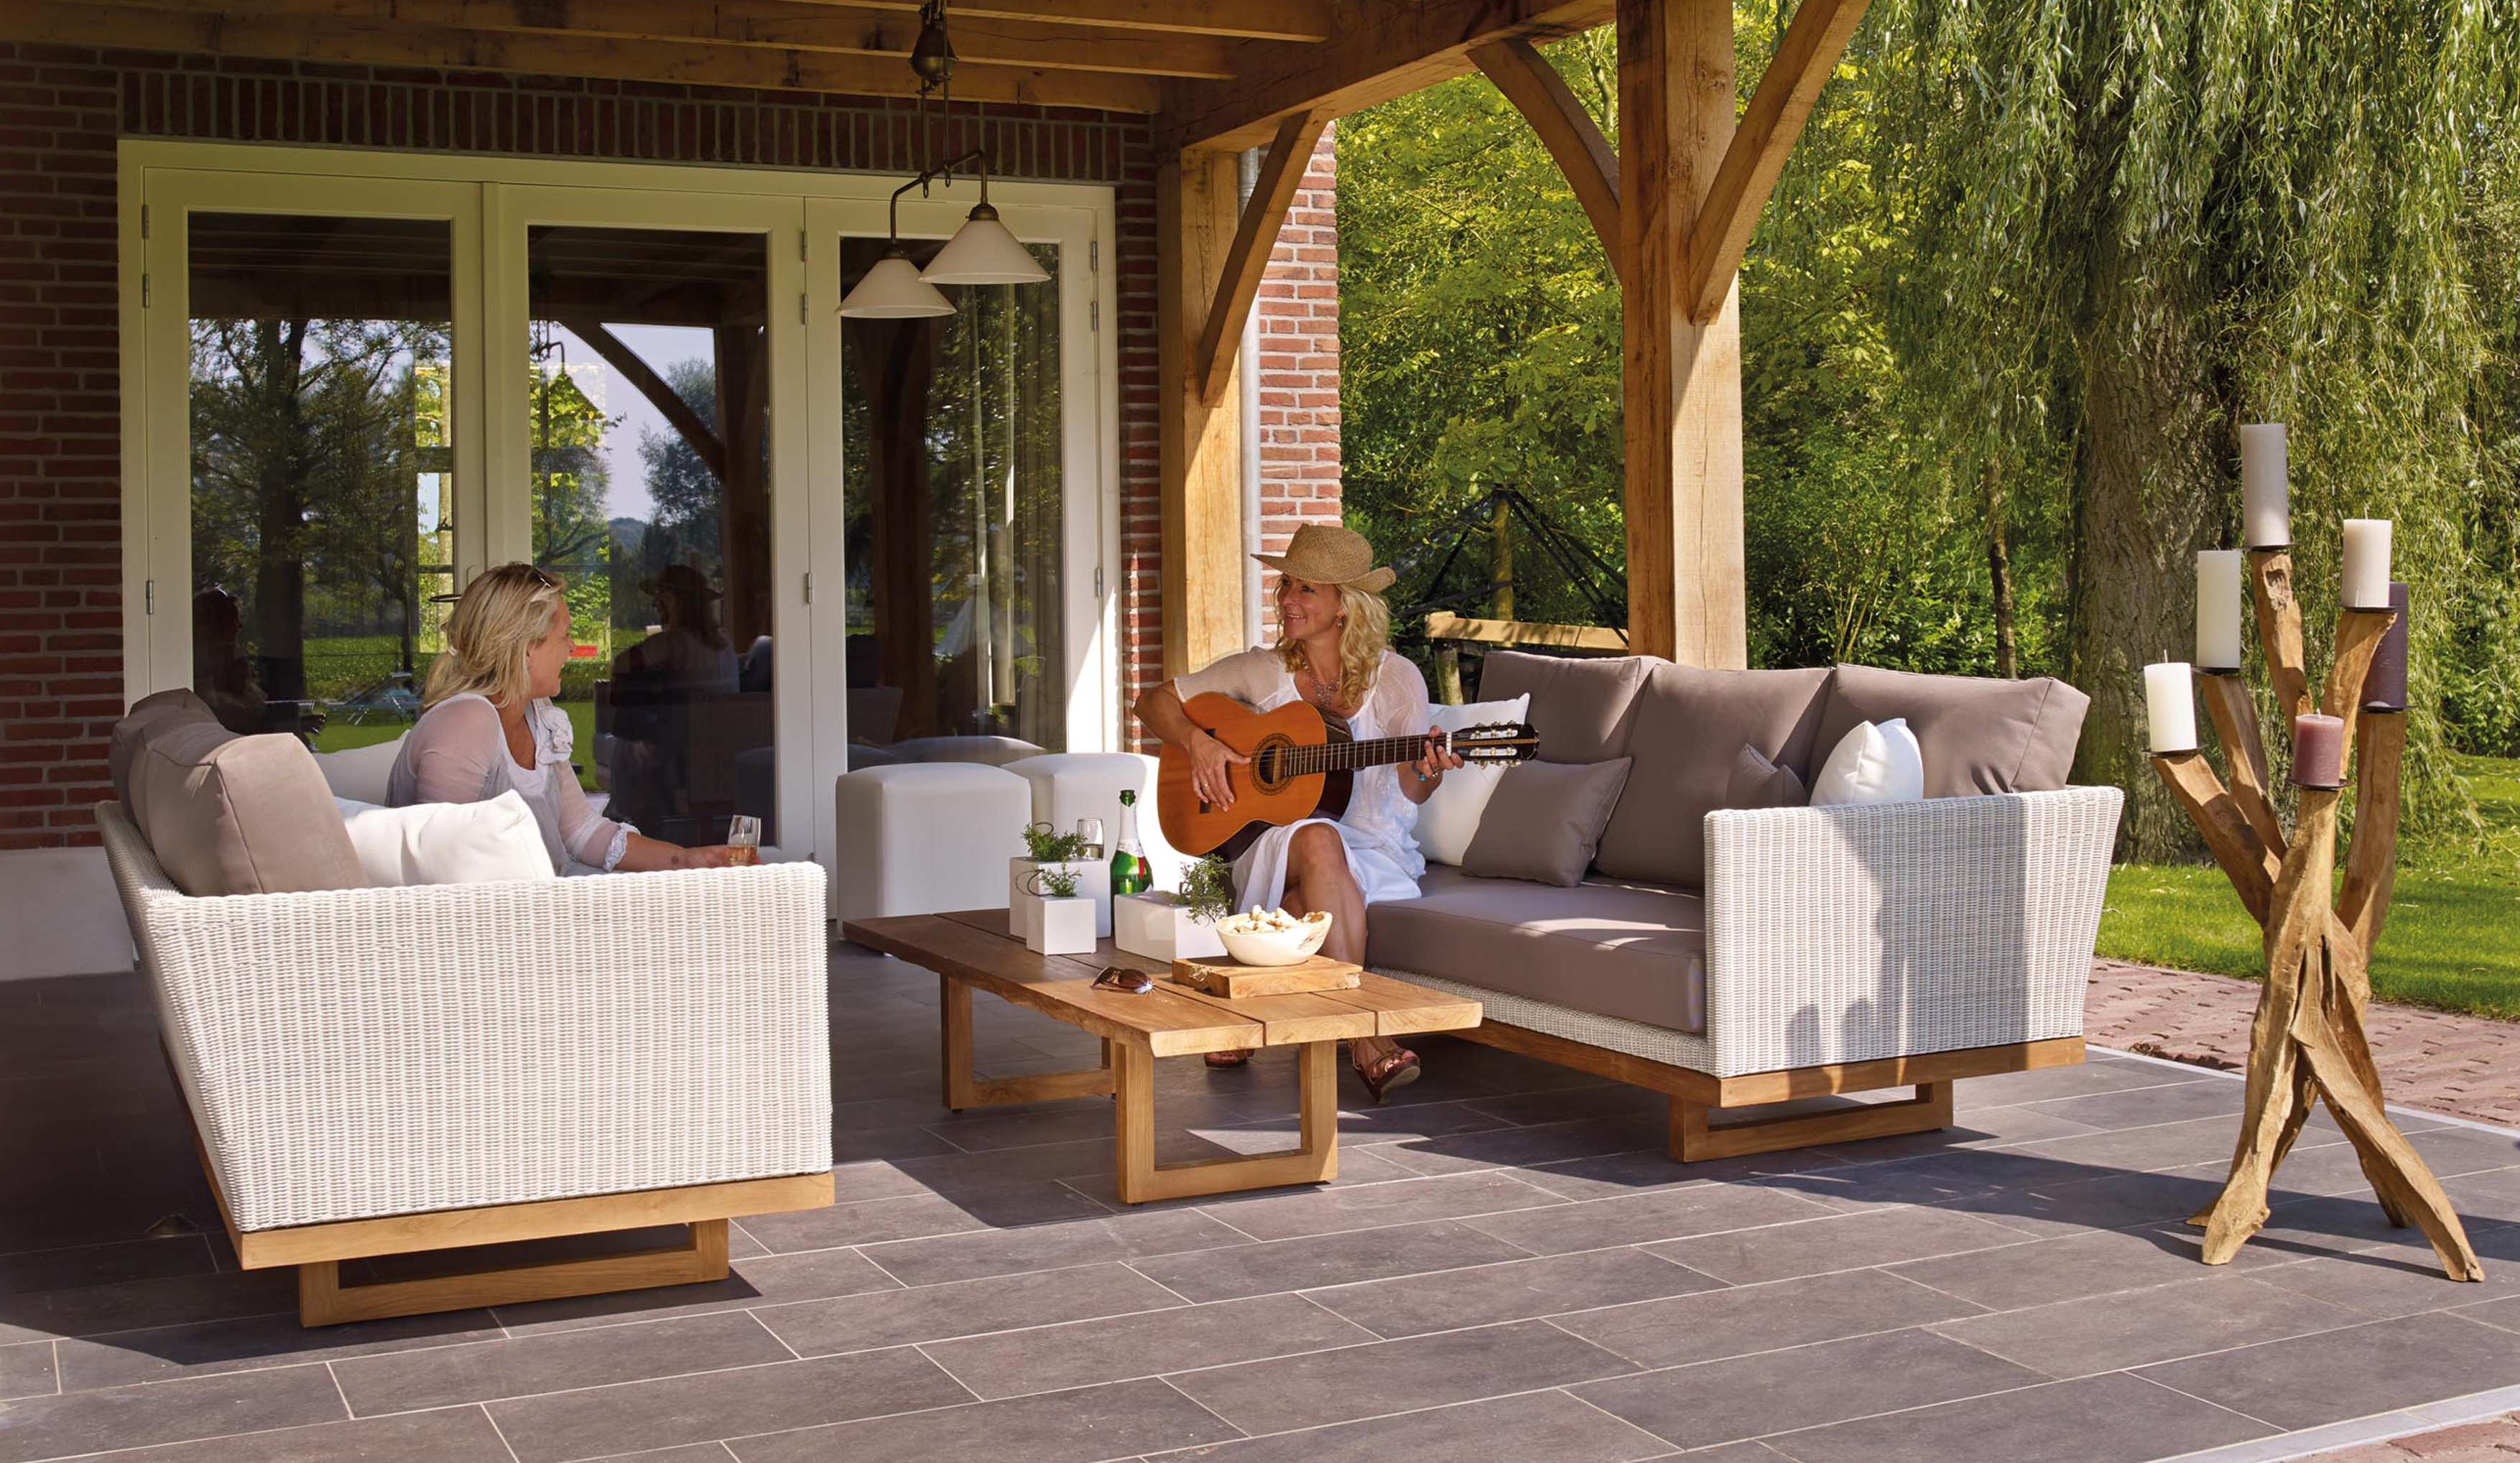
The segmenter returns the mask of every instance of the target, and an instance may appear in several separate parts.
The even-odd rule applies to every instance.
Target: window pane
[[[445,607],[430,598],[452,588],[453,488],[448,425],[451,226],[441,221],[198,213],[189,220],[194,687],[238,732],[297,731],[324,751],[392,738],[418,715],[417,687],[439,647]]]
[[[1033,256],[1055,277],[1049,284],[943,287],[958,313],[927,319],[844,319],[842,386],[849,602],[850,736],[860,744],[941,734],[1012,736],[1054,751],[1064,749],[1068,693],[1062,605],[1063,498],[1057,247],[1032,244]],[[883,255],[886,241],[852,237],[841,242],[844,288]],[[942,242],[902,241],[922,265]]]
[[[576,647],[560,702],[576,723],[578,762],[589,786],[609,793],[608,812],[651,835],[685,844],[723,842],[730,814],[761,818],[764,841],[775,841],[774,629],[771,616],[765,240],[755,234],[554,226],[529,233],[531,479],[535,560],[568,578]]]

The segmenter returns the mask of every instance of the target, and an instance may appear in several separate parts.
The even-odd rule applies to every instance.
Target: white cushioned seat
[[[1155,758],[1136,753],[1048,753],[1004,764],[1005,770],[1025,779],[1031,786],[1032,821],[1047,821],[1059,831],[1073,831],[1080,818],[1101,818],[1110,840],[1119,837],[1120,791],[1133,789],[1138,795],[1138,833],[1151,869],[1152,888],[1176,890],[1189,860],[1164,841],[1154,812],[1154,788],[1158,763]]]
[[[998,767],[975,763],[944,762],[871,767],[843,774],[835,779],[836,848],[834,912],[841,919],[999,907],[1006,902],[1007,860],[1022,851],[1021,830],[1032,819],[1032,788],[1024,778]]]

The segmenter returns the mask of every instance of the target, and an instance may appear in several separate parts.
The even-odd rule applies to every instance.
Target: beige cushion
[[[1829,674],[1826,669],[1729,671],[1652,662],[1638,693],[1627,751],[1637,764],[1599,844],[1598,866],[1607,875],[1695,887],[1705,882],[1703,817],[1723,807],[1736,750],[1746,743],[1799,776],[1809,771],[1819,732]]]
[[[1463,871],[1484,877],[1527,879],[1562,887],[1579,885],[1593,860],[1597,845],[1630,773],[1629,758],[1591,764],[1526,763],[1505,771],[1461,862]]]
[[[240,736],[226,730],[197,697],[186,704],[172,692],[147,698],[114,733],[114,759],[123,769],[124,802],[162,867],[184,893],[197,896],[294,892],[363,887],[365,880],[326,782],[306,746],[288,733]]]
[[[1809,800],[1803,781],[1790,767],[1778,767],[1755,746],[1745,743],[1736,753],[1722,806],[1729,810],[1761,810],[1806,806]]]
[[[1531,696],[1528,719],[1538,737],[1538,754],[1549,762],[1567,764],[1597,763],[1628,755],[1631,723],[1638,689],[1651,661],[1643,657],[1563,658],[1498,650],[1485,656],[1478,691],[1483,700],[1506,700],[1527,693]]]
[[[2056,790],[2066,785],[2090,698],[2053,677],[2022,681],[1907,673],[1842,664],[1833,671],[1820,733],[1820,746],[1833,749],[1858,723],[1904,719],[1916,737],[1922,753],[1925,797]]]
[[[380,806],[386,802],[391,772],[409,732],[390,739],[362,747],[315,755],[316,762],[336,799]]]
[[[109,740],[110,775],[116,798],[136,824],[141,817],[131,785],[130,769],[143,740],[179,721],[203,718],[215,722],[215,713],[193,690],[181,688],[154,693],[137,701],[112,731]]]
[[[1527,998],[1657,1026],[1702,1033],[1705,1027],[1703,905],[1695,893],[1598,879],[1569,889],[1475,876],[1438,865],[1419,879],[1420,898],[1375,904],[1369,914],[1367,961],[1379,970],[1432,974]]]

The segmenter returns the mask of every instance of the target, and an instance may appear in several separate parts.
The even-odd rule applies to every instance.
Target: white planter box
[[[1052,898],[1024,895],[1015,908],[1027,948],[1036,953],[1051,955],[1092,953],[1097,948],[1094,902],[1084,897]]]
[[[1062,864],[1038,864],[1023,857],[1010,859],[1009,894],[1010,934],[1020,937],[1024,934],[1019,908],[1020,900],[1032,893],[1031,875],[1038,869],[1059,867],[1076,875],[1078,897],[1092,900],[1096,911],[1096,938],[1109,938],[1113,933],[1108,862],[1076,860]]]
[[[1120,950],[1148,958],[1169,961],[1180,959],[1223,956],[1226,952],[1210,921],[1193,919],[1174,893],[1152,892],[1145,894],[1117,896],[1113,902],[1113,939]]]

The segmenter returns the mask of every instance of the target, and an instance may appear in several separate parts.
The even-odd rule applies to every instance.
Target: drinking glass
[[[730,849],[730,864],[736,866],[755,865],[759,863],[760,820],[755,816],[736,815],[730,818],[726,841]]]
[[[1080,818],[1077,826],[1077,833],[1084,846],[1082,857],[1091,860],[1101,860],[1105,847],[1103,822],[1101,819],[1093,817]]]

